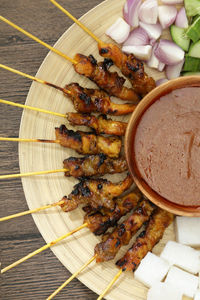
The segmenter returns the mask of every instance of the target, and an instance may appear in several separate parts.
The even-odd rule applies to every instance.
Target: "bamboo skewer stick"
[[[96,40],[97,43],[102,44],[103,42],[95,35],[84,25],[77,19],[72,15],[65,9],[59,4],[54,0],[49,0],[65,14],[70,18],[79,26],[86,32],[95,40]]]
[[[54,297],[68,284],[76,277],[78,276],[80,272],[84,270],[90,263],[91,265],[92,260],[93,262],[97,256],[97,254],[95,255],[91,258],[77,271],[69,278],[57,289],[46,299],[49,300],[53,299],[53,297]]]
[[[1,270],[1,274],[2,274],[14,267],[18,265],[32,257],[53,246],[62,240],[70,236],[76,232],[86,227],[89,224],[85,223],[84,224],[71,231],[64,235],[49,243],[36,250],[15,262],[10,265],[6,267]]]
[[[108,291],[113,285],[115,283],[122,273],[123,272],[121,268],[119,271],[111,281],[104,291],[103,292],[97,299],[97,300],[101,300],[105,295]]]
[[[0,64],[0,67],[11,72],[19,75],[25,77],[42,84],[50,86],[63,92],[63,93],[70,94],[71,94],[71,91],[68,90],[64,88],[62,88],[56,85],[46,81],[30,75],[28,74],[15,69],[2,64]]]
[[[57,206],[61,205],[65,202],[62,200],[61,201],[53,203],[54,204],[51,204],[39,207],[39,208],[34,209],[25,211],[11,215],[4,217],[0,218],[0,222],[8,220],[19,217],[30,214],[38,212],[42,210],[43,210]]]
[[[0,67],[7,70],[22,76],[25,77],[29,78],[30,79],[39,83],[43,84],[47,83],[45,81],[30,75],[14,69],[5,65],[1,64],[0,63]]]
[[[69,57],[60,51],[56,49],[48,44],[44,42],[32,34],[28,32],[12,22],[2,16],[0,16],[0,20],[4,21],[4,22],[21,32],[27,36],[32,39],[49,49],[55,53],[69,61],[74,64],[78,63],[73,59]]]
[[[12,138],[4,137],[0,137],[0,141],[6,141],[21,142],[35,142],[50,143],[55,143],[59,144],[61,142],[58,140],[52,140],[38,139],[34,139],[18,138]]]
[[[39,108],[26,105],[20,104],[13,102],[1,99],[0,98],[0,103],[6,104],[12,106],[23,108],[23,109],[27,109],[40,112],[48,114],[57,116],[66,118],[66,115],[64,114],[59,113],[50,111],[43,109]]]
[[[37,175],[49,174],[54,173],[65,172],[69,170],[66,169],[57,169],[53,170],[42,171],[32,172],[24,173],[14,174],[2,175],[0,176],[0,180],[3,179],[9,179],[14,178],[25,177]]]

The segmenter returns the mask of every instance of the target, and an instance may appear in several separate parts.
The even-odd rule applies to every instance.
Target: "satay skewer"
[[[95,40],[98,44],[99,54],[104,57],[112,60],[116,66],[120,69],[122,73],[131,83],[134,91],[142,97],[144,96],[154,88],[156,87],[154,79],[150,77],[145,73],[143,63],[132,54],[127,54],[121,51],[121,49],[115,44],[109,43],[105,43],[102,41],[95,35],[83,24],[59,4],[54,0],[50,0],[51,2],[70,18],[81,28]]]
[[[25,73],[15,69],[2,64],[0,64],[0,67],[11,72],[22,76],[30,79],[36,82],[41,83],[56,89],[62,91],[65,96],[68,95],[72,101],[74,106],[75,110],[81,113],[89,113],[94,112],[106,114],[119,116],[128,114],[133,112],[135,108],[134,104],[127,103],[123,104],[117,104],[111,101],[110,97],[103,91],[99,90],[83,88],[76,83],[68,84],[63,88],[56,85]],[[56,113],[56,115],[64,117],[64,115]],[[47,113],[51,112],[46,111]],[[46,112],[45,111],[40,112]]]
[[[0,98],[0,103],[9,105],[15,107],[19,107],[21,108],[48,114],[66,118],[70,124],[70,125],[81,126],[86,126],[90,128],[94,129],[97,134],[107,134],[120,136],[124,136],[126,130],[127,124],[126,122],[116,121],[111,120],[113,119],[108,119],[107,116],[103,114],[97,117],[93,115],[77,113],[70,112],[65,114],[58,113],[38,108],[9,101],[1,99]]]
[[[38,175],[42,175],[46,174],[64,172],[66,177],[72,176],[76,178],[86,177],[90,177],[95,175],[98,176],[109,174],[121,173],[127,170],[127,166],[125,158],[121,157],[114,159],[108,157],[102,153],[95,155],[90,155],[82,157],[70,157],[63,161],[63,169],[48,170],[23,173],[16,174],[0,175],[0,179],[5,179],[23,177]],[[3,140],[7,140],[7,138],[3,138]],[[0,136],[0,140],[2,139]]]
[[[138,204],[130,217],[129,217],[122,223],[115,228],[112,233],[105,234],[102,238],[102,242],[95,246],[94,255],[97,263],[100,262],[112,260],[117,253],[120,249],[120,247],[125,245],[129,243],[131,238],[139,229],[150,217],[154,208],[148,201],[142,200]],[[57,294],[60,290],[66,286],[74,277],[75,279],[75,273],[63,284],[57,289],[55,294],[53,293],[50,297]],[[82,269],[82,266],[77,272],[78,275]],[[118,273],[118,278],[122,272],[122,271]],[[105,251],[106,255],[103,255],[103,251]],[[116,278],[113,280],[115,281],[118,279]],[[52,299],[51,297],[47,299]],[[111,283],[114,284],[114,282]]]
[[[42,247],[36,250],[15,262],[1,270],[1,274],[20,264],[23,262],[47,249],[60,241],[78,231],[86,227],[88,227],[94,234],[98,235],[103,233],[110,227],[114,226],[119,219],[124,215],[125,215],[135,207],[140,199],[141,195],[138,191],[137,189],[136,191],[129,194],[119,199],[114,210],[107,213],[109,214],[105,215],[106,216],[100,215],[100,211],[95,214],[97,215],[96,224],[94,225],[93,215],[85,215],[87,216],[84,220],[84,224],[80,226],[68,233],[62,236]],[[63,203],[60,204],[61,208],[63,204]],[[96,259],[96,254],[95,257]]]
[[[97,63],[94,57],[90,54],[88,57],[81,54],[76,54],[74,59],[71,58],[36,37],[0,15],[0,19],[29,37],[39,43],[63,57],[72,63],[74,67],[74,69],[77,73],[86,77],[97,84],[100,88],[106,91],[109,95],[118,97],[123,100],[131,101],[137,103],[140,99],[134,90],[125,86],[124,85],[125,79],[119,76],[117,72],[111,72],[107,69],[113,64],[112,60],[104,60],[104,62]]]
[[[153,213],[144,231],[139,234],[132,246],[121,259],[116,262],[116,265],[120,268],[119,272],[115,276],[104,291],[98,298],[97,300],[102,299],[108,291],[113,285],[119,277],[124,271],[134,271],[138,266],[147,253],[153,249],[153,248],[162,238],[166,228],[171,224],[174,218],[174,215],[170,213],[159,208],[157,208]]]
[[[74,149],[77,153],[89,155],[94,154],[98,154],[103,153],[109,157],[114,158],[118,158],[122,147],[122,142],[120,138],[116,136],[116,137],[113,136],[107,137],[90,132],[77,131],[69,130],[65,125],[61,125],[59,128],[55,128],[55,132],[56,138],[55,140],[39,139],[7,138],[1,137],[0,140],[2,141],[27,142],[53,143],[55,143],[67,148]]]

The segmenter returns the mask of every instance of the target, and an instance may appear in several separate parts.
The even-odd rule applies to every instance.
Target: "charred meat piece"
[[[117,72],[111,72],[107,69],[110,65],[110,60],[106,60],[103,62],[98,63],[91,54],[89,57],[81,54],[76,54],[74,58],[77,62],[74,66],[75,71],[79,74],[85,76],[96,83],[99,87],[107,92],[110,96],[114,96],[119,98],[123,100],[131,101],[136,103],[140,100],[138,96],[133,89],[124,86],[125,79],[117,74]]]
[[[134,91],[138,94],[143,97],[144,96],[154,88],[156,87],[155,80],[151,77],[150,77],[145,73],[143,64],[139,59],[135,58],[133,54],[127,54],[122,52],[120,48],[116,45],[112,44],[99,44],[98,46],[100,55],[106,58],[111,58],[114,63],[121,71],[123,75],[127,77],[130,81],[133,87]]]
[[[77,178],[86,176],[87,177],[96,175],[100,176],[106,174],[110,174],[119,173],[123,172],[127,170],[127,164],[125,158],[122,157],[115,159],[107,157],[105,154],[101,153],[100,154],[81,157],[71,157],[67,159],[64,160],[63,165],[64,163],[64,168],[69,170],[65,172],[65,176],[70,177],[68,176],[72,176]]]
[[[96,262],[101,262],[111,260],[115,257],[121,246],[126,245],[129,243],[132,237],[142,226],[144,222],[148,221],[149,218],[154,209],[154,207],[150,202],[146,200],[142,200],[138,205],[136,209],[132,214],[131,216],[127,218],[124,222],[118,225],[114,230],[114,231],[109,234],[106,234],[105,239],[104,241],[96,245],[95,250],[95,254],[97,254]]]
[[[94,129],[97,134],[107,134],[111,135],[124,136],[126,131],[127,123],[118,121],[114,121],[111,119],[107,119],[107,115],[101,115],[97,117],[93,115],[86,114],[74,113],[73,114],[72,112],[67,114],[67,118],[71,125],[87,126],[92,128],[93,129]]]
[[[82,179],[79,183],[75,185],[73,190],[69,196],[62,199],[66,202],[61,205],[62,209],[66,212],[73,210],[78,207],[79,204],[83,203],[89,205],[94,209],[100,209],[103,207],[113,210],[115,206],[114,198],[119,196],[125,191],[132,185],[133,181],[129,173],[126,178],[122,181],[118,183],[113,183],[105,179]]]
[[[131,271],[135,271],[141,261],[147,253],[147,252],[152,250],[154,246],[158,243],[163,236],[165,230],[172,222],[174,218],[174,215],[159,208],[155,210],[155,211],[152,215],[149,222],[146,227],[145,231],[141,232],[140,234],[133,245],[127,252],[124,256],[124,257],[117,261],[116,265],[124,271],[126,270]]]
[[[84,218],[84,223],[88,223],[88,228],[96,235],[100,235],[105,233],[106,232],[108,228],[113,227],[115,226],[119,219],[123,216],[124,216],[133,209],[135,208],[141,197],[141,194],[137,188],[134,191],[123,197],[116,200],[114,210],[111,211],[107,209],[100,210],[100,212],[86,214]]]
[[[65,90],[66,89],[71,92],[71,94],[63,93],[69,97],[70,97],[74,105],[75,110],[81,113],[85,113],[98,112],[105,114],[108,114],[117,116],[129,114],[133,112],[135,108],[135,105],[126,103],[124,104],[118,104],[111,102],[110,98],[104,91],[96,89],[89,89],[81,87],[78,83],[72,83],[70,84],[65,86]]]
[[[55,128],[56,140],[60,142],[59,143],[61,146],[70,148],[76,150],[78,153],[83,154],[94,154],[103,153],[108,156],[111,157],[116,158],[118,157],[121,150],[122,143],[120,139],[117,137],[105,137],[98,135],[96,135],[90,132],[86,132],[78,131],[68,130],[65,125],[61,125],[60,128]]]

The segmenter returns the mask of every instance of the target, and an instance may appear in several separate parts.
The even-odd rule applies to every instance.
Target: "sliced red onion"
[[[184,51],[178,46],[173,42],[168,40],[162,39],[161,39],[156,48],[154,54],[155,52],[156,57],[163,63],[167,65],[174,65],[180,63],[184,58]]]
[[[184,58],[181,62],[175,65],[171,66],[167,66],[166,69],[166,75],[168,79],[172,79],[177,78],[179,77],[184,63]]]
[[[153,24],[148,24],[141,22],[139,22],[140,26],[141,27],[146,31],[150,39],[152,39],[156,40],[160,37],[162,32],[162,28],[160,24],[159,23],[155,24],[151,25]]]
[[[150,39],[150,40],[149,44],[153,47],[156,43],[156,40],[154,39]]]
[[[139,11],[139,18],[142,22],[150,24],[155,24],[157,23],[158,13],[158,5],[157,0],[147,0],[141,4]]]
[[[145,45],[149,44],[149,39],[148,35],[144,29],[140,27],[139,27],[135,29],[129,34],[129,35],[128,39],[125,41],[124,46],[141,45]]]
[[[156,86],[158,86],[168,81],[168,79],[164,78],[162,78],[156,81]]]
[[[133,27],[133,28],[138,27],[139,23],[139,19],[138,15],[139,13],[139,9],[141,5],[142,1],[140,0],[127,0],[124,6],[123,11],[123,15],[126,22]]]
[[[127,38],[130,32],[130,25],[128,25],[121,17],[117,19],[117,20],[112,26],[107,29],[106,34],[109,36],[118,43],[123,43]]]
[[[171,4],[171,5],[183,3],[185,1],[183,0],[162,0],[162,3],[169,5]]]
[[[147,45],[143,46],[123,46],[122,49],[123,52],[128,53],[134,54],[136,58],[147,61],[151,57],[152,47],[153,46]]]
[[[165,66],[165,64],[161,62],[159,62],[158,69],[158,71],[162,72],[164,70]]]
[[[159,61],[157,57],[155,56],[154,51],[156,47],[156,43],[152,49],[152,53],[150,58],[147,62],[148,67],[157,69],[159,65]]]
[[[184,7],[182,7],[177,14],[176,21],[175,20],[175,25],[182,28],[188,28],[189,24],[188,26],[188,20],[186,15],[186,11]]]
[[[177,14],[177,10],[175,6],[162,5],[158,7],[158,17],[161,25],[163,29],[169,28],[168,27],[172,24],[173,24],[176,18]]]

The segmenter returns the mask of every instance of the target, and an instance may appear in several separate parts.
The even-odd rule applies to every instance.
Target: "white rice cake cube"
[[[167,261],[172,265],[175,265],[185,270],[194,274],[198,273],[200,269],[200,263],[199,252],[189,246],[183,245],[179,243],[173,241],[169,241],[166,245],[162,252],[160,256]]]
[[[198,290],[197,291],[195,294],[194,300],[200,300],[200,289]]]
[[[193,275],[178,268],[173,266],[174,267],[171,267],[166,278],[165,282],[171,284],[185,295],[189,297],[193,298],[196,291],[198,287],[198,277]]]
[[[147,253],[147,254],[141,262],[134,274],[135,279],[136,279],[141,282],[147,287],[151,287],[154,283],[162,281],[166,275],[170,267],[169,263],[163,259],[150,252]]]
[[[176,217],[176,223],[175,221],[176,227],[176,240],[180,243],[185,244],[190,246],[199,247],[200,245],[200,217]]]
[[[147,296],[147,300],[182,300],[182,292],[169,284],[164,282],[159,282],[155,284],[149,289]]]

